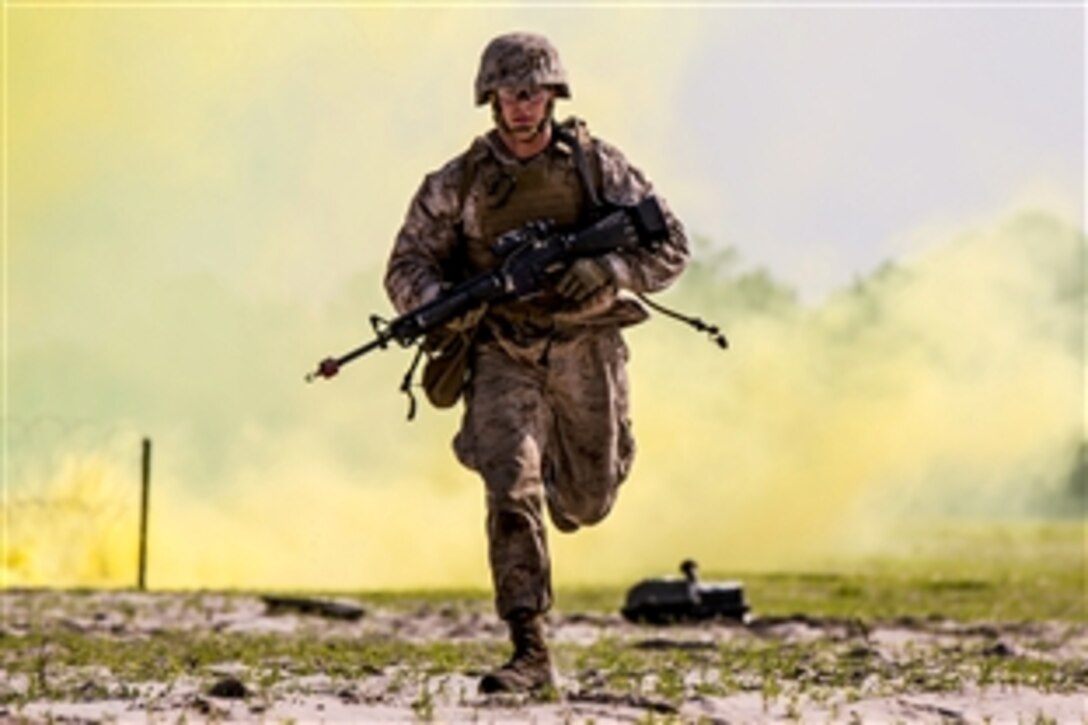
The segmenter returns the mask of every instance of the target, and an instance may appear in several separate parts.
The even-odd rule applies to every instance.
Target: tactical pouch
[[[422,375],[422,385],[429,401],[436,408],[449,408],[456,404],[460,398],[468,379],[469,371],[469,360],[476,327],[470,330],[453,332],[445,331],[427,339],[424,348],[428,356]]]

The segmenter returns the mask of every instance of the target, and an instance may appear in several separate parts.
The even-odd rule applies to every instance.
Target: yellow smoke
[[[982,512],[1007,501],[1006,515],[1024,509],[1031,494],[1053,493],[1066,484],[1081,435],[1082,366],[1079,328],[1083,297],[1078,268],[1083,238],[1066,225],[1028,217],[944,243],[882,280],[878,277],[794,318],[760,317],[736,328],[736,356],[714,373],[704,363],[698,373],[680,379],[722,380],[720,388],[707,390],[724,420],[706,430],[688,450],[714,451],[708,459],[699,455],[690,475],[678,481],[679,495],[707,503],[691,507],[706,517],[687,524],[720,533],[705,536],[707,559],[725,565],[777,565],[806,562],[828,550],[856,550],[907,511],[931,502],[937,511],[967,500],[968,511]],[[1073,288],[1059,289],[1059,274],[1076,281]],[[703,385],[687,386],[693,398]]]
[[[131,585],[136,579],[139,435],[154,438],[148,581],[152,587],[364,588],[487,585],[482,484],[454,462],[449,446],[458,414],[427,411],[408,426],[394,388],[407,360],[393,351],[359,362],[334,382],[306,388],[299,379],[320,355],[360,341],[367,312],[388,309],[377,282],[391,240],[422,174],[464,147],[488,122],[487,110],[469,110],[476,60],[488,37],[520,27],[544,31],[560,46],[576,89],[569,111],[589,118],[595,131],[633,153],[680,210],[688,199],[713,208],[720,192],[687,178],[675,157],[675,128],[690,110],[668,106],[706,16],[655,9],[573,11],[332,9],[22,8],[7,10],[10,209],[8,260],[10,415],[100,418],[133,430],[129,450],[8,435],[2,555],[4,582],[14,585]],[[1018,512],[1062,487],[1083,427],[1080,328],[1084,297],[1078,268],[1084,239],[1066,223],[1031,216],[980,227],[967,237],[928,239],[929,248],[813,307],[800,306],[770,280],[728,269],[719,277],[696,268],[670,298],[724,324],[734,345],[725,355],[666,320],[630,332],[637,461],[613,515],[598,528],[553,538],[557,582],[623,581],[695,556],[707,571],[795,566],[889,544],[889,525],[902,517],[955,510]],[[620,27],[628,46],[654,55],[635,64],[600,40]],[[1077,283],[1055,293],[1055,273],[1073,270]]]
[[[107,459],[93,455],[64,458],[51,477],[28,492],[26,488],[17,493],[10,492],[1,518],[7,528],[6,549],[3,553],[3,571],[6,581],[12,584],[86,585],[90,586],[113,585],[125,582],[135,584],[136,546],[137,499],[126,502],[119,486],[119,472]]]
[[[467,535],[482,512],[480,503],[461,488],[454,496],[433,485],[359,487],[345,483],[344,472],[327,469],[316,460],[277,463],[276,471],[242,472],[238,483],[207,497],[197,496],[170,481],[154,480],[150,495],[148,585],[156,588],[215,587],[345,588],[354,587],[454,586],[475,580],[484,572],[480,536]],[[52,478],[42,485],[17,487],[35,495],[13,494],[2,517],[9,527],[9,544],[3,559],[4,575],[9,585],[92,586],[131,586],[137,582],[139,482],[128,464],[90,454],[63,461]],[[442,522],[466,522],[468,526],[451,526],[441,529]]]
[[[1083,429],[1081,233],[1050,218],[1027,215],[938,245],[894,271],[878,275],[810,310],[800,309],[739,319],[730,329],[735,347],[725,355],[691,349],[692,341],[651,342],[660,330],[641,329],[636,347],[636,428],[644,444],[638,476],[617,513],[617,523],[597,541],[616,560],[655,561],[662,568],[689,554],[713,569],[802,567],[828,557],[863,554],[873,546],[896,547],[894,525],[902,519],[953,512],[1017,516],[1043,498],[1067,491]],[[592,551],[572,542],[569,564],[588,580],[593,569],[581,566]]]
[[[1051,217],[1026,215],[945,243],[812,308],[795,305],[706,310],[727,321],[733,347],[726,354],[662,320],[632,332],[634,423],[641,451],[614,514],[602,526],[570,536],[553,534],[557,582],[623,581],[650,571],[669,570],[681,557],[695,556],[707,570],[778,569],[896,546],[894,526],[917,516],[959,510],[977,515],[1016,515],[1044,497],[1061,497],[1081,441],[1080,281],[1074,272],[1084,237]],[[342,465],[304,429],[278,436],[243,431],[235,444],[249,453],[201,495],[170,471],[155,479],[151,501],[150,584],[157,587],[367,588],[487,585],[481,483],[456,465],[447,444],[457,417],[424,410],[416,425],[390,421],[369,430],[361,408],[337,422],[386,449],[359,469]],[[4,566],[13,584],[129,584],[135,580],[135,462],[89,455],[61,461],[33,505],[13,496],[11,542]],[[740,288],[736,278],[719,280],[722,290]],[[95,513],[119,507],[124,515]]]

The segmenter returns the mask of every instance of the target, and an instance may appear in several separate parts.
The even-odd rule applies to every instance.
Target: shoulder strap
[[[594,213],[600,212],[605,206],[601,200],[596,179],[599,177],[599,168],[597,174],[593,173],[588,156],[592,156],[596,160],[593,148],[593,141],[584,122],[575,117],[570,117],[562,123],[553,125],[553,131],[558,139],[562,141],[571,148],[573,159],[581,181],[586,199]]]

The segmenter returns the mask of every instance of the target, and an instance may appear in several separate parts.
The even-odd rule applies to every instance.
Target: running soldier
[[[510,660],[481,679],[480,692],[524,692],[555,686],[555,676],[543,629],[543,616],[552,604],[551,574],[543,509],[562,533],[600,522],[610,511],[636,452],[628,414],[627,350],[619,329],[644,321],[648,313],[631,294],[661,291],[681,273],[689,255],[683,227],[661,202],[670,234],[662,245],[577,260],[554,283],[532,297],[475,311],[447,325],[447,339],[461,343],[463,367],[450,370],[424,371],[424,383],[433,402],[448,406],[464,395],[464,415],[453,449],[461,463],[482,475],[486,490],[489,558],[498,615],[508,624],[514,651]],[[574,117],[560,123],[553,120],[554,101],[571,97],[567,76],[553,45],[539,34],[511,33],[492,39],[483,52],[475,86],[475,104],[491,106],[494,128],[473,141],[469,149],[426,177],[411,203],[388,264],[384,286],[399,314],[434,299],[451,285],[498,265],[492,245],[499,236],[532,220],[551,219],[561,231],[583,227],[609,209],[636,204],[653,193],[649,181],[615,147],[589,134],[585,125]]]

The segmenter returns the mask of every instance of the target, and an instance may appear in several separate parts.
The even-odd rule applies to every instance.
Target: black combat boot
[[[556,679],[544,636],[542,617],[532,611],[519,609],[512,613],[507,620],[514,649],[513,654],[508,662],[483,676],[479,685],[480,693],[487,694],[504,692],[515,693],[533,692],[555,687]]]

